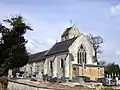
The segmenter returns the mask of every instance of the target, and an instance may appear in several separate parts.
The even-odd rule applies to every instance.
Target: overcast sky
[[[63,31],[70,25],[70,20],[72,20],[74,25],[75,23],[78,28],[79,28],[80,32],[87,34],[92,33],[90,34],[98,35],[102,36],[105,42],[102,46],[103,53],[100,56],[100,60],[106,60],[109,62],[113,61],[119,64],[120,64],[120,7],[119,0],[0,0],[0,22],[11,15],[21,15],[24,17],[25,21],[29,23],[34,30],[35,31],[29,32],[27,34],[25,38],[29,40],[26,46],[27,46],[27,50],[32,53],[38,52],[47,49],[49,49],[55,42],[60,40],[60,36]]]

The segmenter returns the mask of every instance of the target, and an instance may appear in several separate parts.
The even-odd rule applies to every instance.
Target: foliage
[[[4,76],[0,77],[0,83],[6,88],[7,88],[8,82],[8,78]]]
[[[102,53],[101,48],[101,44],[104,42],[102,37],[100,36],[94,36],[91,34],[90,33],[87,37],[88,40],[91,44],[92,45],[95,52],[95,58],[97,62],[98,60],[98,54]]]
[[[26,24],[21,16],[17,16],[13,17],[9,18],[11,19],[6,19],[2,21],[9,25],[9,28],[2,24],[0,24],[0,31],[1,35],[0,44],[0,58],[1,56],[0,61],[0,75],[5,75],[5,73],[9,70],[7,69],[11,69],[24,66],[27,62],[28,62],[29,58],[25,45],[27,42],[24,37],[24,36],[26,32],[26,31],[31,30],[32,30],[30,26]]]
[[[105,66],[107,64],[105,60],[102,60],[98,62],[100,64],[98,65]]]
[[[115,74],[119,74],[120,72],[120,70],[119,65],[118,65],[114,63],[108,63],[105,68],[105,74],[113,74],[111,73]]]

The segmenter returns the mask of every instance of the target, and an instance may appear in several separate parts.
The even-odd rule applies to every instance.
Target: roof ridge
[[[48,51],[49,50],[45,50],[43,51],[34,53],[29,55],[29,56],[32,55],[38,54],[41,53]]]
[[[78,37],[75,37],[64,41],[58,42],[51,47],[45,54],[45,55],[49,55],[53,54],[67,51],[70,46],[77,38]]]

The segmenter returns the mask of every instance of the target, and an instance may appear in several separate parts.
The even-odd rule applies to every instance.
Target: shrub
[[[49,77],[48,74],[44,74],[46,75],[43,75],[43,81],[48,81]]]
[[[4,76],[2,76],[1,78],[0,76],[0,81],[1,85],[3,85],[6,89],[8,85],[8,78]]]

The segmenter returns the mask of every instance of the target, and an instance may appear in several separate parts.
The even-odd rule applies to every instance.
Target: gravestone
[[[119,81],[118,77],[115,78],[116,82],[116,85],[118,85],[118,79]]]
[[[16,78],[19,78],[20,73],[16,73]]]
[[[12,69],[9,69],[8,73],[8,77],[11,78],[13,77],[12,73]]]
[[[37,81],[43,81],[42,73],[40,71],[36,76]]]

